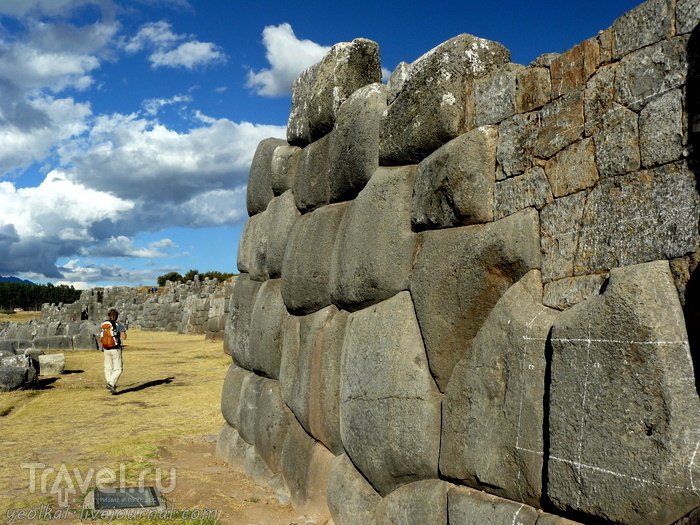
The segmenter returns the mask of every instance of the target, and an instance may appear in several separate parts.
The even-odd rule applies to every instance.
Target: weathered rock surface
[[[65,371],[65,354],[59,353],[60,354],[40,355],[38,356],[39,368],[39,375],[43,376],[60,375]]]
[[[250,172],[248,181],[246,201],[248,214],[251,216],[263,212],[274,195],[272,188],[272,159],[274,150],[279,146],[287,144],[284,140],[275,138],[269,138],[260,142],[257,148],[251,164]]]
[[[289,311],[296,315],[304,315],[314,312],[331,304],[330,281],[330,272],[333,250],[341,222],[349,203],[339,203],[321,207],[298,218],[290,236],[282,270],[282,296]]]
[[[558,318],[553,327],[549,428],[548,497],[561,509],[569,508],[612,521],[627,524],[672,523],[700,504],[700,498],[693,483],[699,474],[695,459],[700,436],[700,408],[682,310],[667,261],[649,263],[611,270],[609,283],[603,294],[573,307]]]
[[[338,202],[354,198],[376,171],[379,165],[379,136],[382,112],[386,109],[386,87],[378,82],[359,89],[348,98],[337,110],[337,121],[329,142],[329,202]]]
[[[328,504],[331,515],[336,525],[354,525],[358,523],[369,524],[373,523],[375,507],[382,501],[381,497],[354,466],[346,454],[342,454],[332,460],[327,492]]]
[[[440,472],[449,479],[459,480],[468,485],[502,497],[539,507],[543,485],[542,474],[544,447],[543,439],[546,360],[545,345],[548,333],[559,312],[543,306],[540,271],[532,270],[504,293],[472,342],[471,352],[460,361],[455,368],[444,396]]]
[[[535,525],[538,518],[537,511],[533,508],[523,504],[494,496],[465,487],[452,487],[448,493],[448,523],[477,523],[481,525],[497,525],[510,524]]]
[[[279,382],[271,379],[264,379],[261,388],[260,396],[256,405],[257,415],[254,432],[255,440],[255,447],[262,461],[272,473],[281,472],[281,459],[284,440],[289,427],[294,417],[283,400]]]
[[[431,229],[488,222],[493,220],[494,192],[496,161],[496,150],[498,135],[497,126],[483,126],[475,129],[452,140],[435,151],[418,165],[413,198],[412,223],[415,229]]]
[[[250,369],[255,372],[267,377],[275,379],[279,378],[279,372],[282,350],[281,336],[283,323],[288,314],[281,295],[281,279],[274,279],[263,282],[257,295],[251,316],[249,349]]]
[[[543,169],[538,167],[533,167],[522,174],[496,183],[494,189],[493,216],[497,220],[529,207],[540,209],[553,199],[552,190]]]
[[[378,492],[383,496],[404,483],[437,477],[440,418],[440,395],[430,374],[421,336],[409,292],[403,292],[390,299],[349,315],[343,347],[340,389],[340,428],[342,440],[348,455]]]
[[[508,62],[511,56],[508,50],[500,44],[466,34],[462,34],[438,46],[412,63],[399,93],[387,109],[380,139],[380,163],[384,165],[396,165],[417,163],[441,146],[469,129],[465,117],[466,105],[465,94],[470,81],[483,76],[499,66]]]
[[[261,283],[251,280],[247,274],[242,273],[236,279],[230,301],[230,316],[226,324],[226,336],[224,340],[224,350],[232,356],[234,362],[239,366],[249,370],[253,369],[250,354],[250,330],[252,314]]]
[[[389,494],[376,506],[374,519],[377,524],[396,525],[420,525],[424,524],[447,525],[448,521],[447,512],[447,495],[451,485],[444,481],[434,479],[414,482],[400,487]]]
[[[421,233],[422,243],[411,279],[410,287],[427,352],[431,371],[442,391],[447,385],[453,368],[460,359],[469,353],[472,340],[503,293],[529,271],[540,266],[539,228],[537,212],[531,208],[493,223]]]
[[[322,61],[305,70],[294,82],[291,108],[287,130],[287,140],[291,145],[303,146],[317,140],[331,131],[336,120],[336,113],[341,104],[358,89],[370,83],[380,82],[382,76],[378,45],[370,40],[359,38],[349,42],[339,43],[333,46]]]
[[[293,182],[293,191],[297,207],[303,214],[330,202],[329,146],[331,136],[327,135],[303,149],[299,163],[298,173]]]
[[[289,491],[291,502],[296,510],[323,520],[330,518],[326,495],[332,462],[334,457],[325,447],[306,434],[301,426],[292,421],[285,439],[282,452],[282,473]]]
[[[340,225],[332,257],[330,275],[330,291],[333,304],[346,310],[355,310],[380,301],[408,288],[408,278],[411,270],[416,242],[416,235],[411,229],[411,209],[415,172],[414,165],[396,168],[379,168],[366,186],[348,207]]]
[[[298,171],[298,167],[302,151],[301,147],[284,144],[275,148],[272,155],[271,164],[271,184],[274,196],[281,195],[293,188],[293,183]]]

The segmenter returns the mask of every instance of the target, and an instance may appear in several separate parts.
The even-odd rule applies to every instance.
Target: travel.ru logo
[[[57,498],[58,506],[63,507],[69,505],[69,500],[78,494],[86,494],[90,488],[94,485],[101,490],[113,488],[126,488],[127,477],[125,464],[120,463],[118,472],[110,468],[102,467],[98,469],[91,468],[83,472],[77,468],[69,469],[63,462],[58,468],[48,467],[42,463],[24,463],[19,466],[29,471],[29,493],[54,494]],[[174,490],[176,485],[176,468],[171,468],[165,477],[161,468],[145,468],[138,473],[138,488],[143,489],[146,485],[146,478],[153,475],[155,488],[162,494],[166,494]],[[165,479],[168,485],[163,484]]]

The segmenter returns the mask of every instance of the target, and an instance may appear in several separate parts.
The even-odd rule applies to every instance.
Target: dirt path
[[[56,378],[42,378],[39,390],[0,393],[0,523],[95,523],[80,519],[78,512],[88,491],[100,484],[106,487],[149,485],[162,488],[168,507],[181,519],[184,512],[215,519],[177,522],[234,525],[300,525],[307,522],[278,496],[252,482],[217,459],[215,452],[216,437],[223,423],[219,408],[221,387],[230,358],[222,352],[221,343],[205,342],[202,337],[131,330],[124,353],[125,370],[119,382],[119,395],[113,396],[106,390],[102,370],[102,353],[95,351],[66,352],[66,373]],[[123,524],[166,523],[172,520],[124,520]],[[58,508],[66,505],[72,510],[57,517]]]

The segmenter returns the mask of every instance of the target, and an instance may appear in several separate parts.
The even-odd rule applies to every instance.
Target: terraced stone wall
[[[463,33],[408,64],[401,63],[384,86],[377,43],[362,39],[339,44],[295,81],[287,140],[267,139],[259,144],[249,177],[247,221],[241,241],[224,343],[233,360],[224,382],[221,405],[225,422],[218,440],[218,454],[259,482],[287,495],[298,510],[338,525],[364,523],[490,523],[544,525],[574,523],[673,524],[700,507],[700,405],[695,361],[699,355],[698,186],[698,28],[700,4],[697,0],[650,0],[616,20],[612,27],[564,53],[544,55],[528,66],[513,64],[504,46]]]

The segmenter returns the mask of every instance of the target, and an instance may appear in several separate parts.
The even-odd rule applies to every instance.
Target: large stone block
[[[532,270],[504,293],[472,342],[471,352],[460,361],[455,368],[443,399],[443,420],[440,462],[440,471],[443,476],[502,497],[539,507],[543,488],[542,471],[545,448],[543,439],[546,360],[545,347],[547,336],[558,312],[543,306],[540,270]]]
[[[354,466],[346,454],[335,457],[332,461],[327,491],[328,506],[335,525],[355,525],[359,523],[371,525],[374,519],[374,509],[382,501],[381,497]]]
[[[250,216],[263,212],[274,195],[272,189],[272,158],[274,150],[279,146],[287,143],[283,139],[269,138],[262,141],[258,145],[251,164],[246,196],[247,210]]]
[[[609,275],[608,273],[599,273],[595,274],[585,275],[565,278],[547,283],[544,288],[543,301],[545,305],[554,308],[561,310],[565,310],[578,303],[595,296],[599,295],[602,288]]]
[[[522,174],[496,183],[494,190],[494,219],[497,220],[529,207],[540,209],[553,199],[551,187],[543,169],[538,167],[533,167]]]
[[[535,146],[535,155],[542,158],[548,158],[567,146],[582,138],[584,127],[583,94],[583,90],[579,89],[559,97],[543,107],[539,112],[541,124]]]
[[[258,281],[262,281],[268,278],[266,266],[267,249],[270,230],[270,214],[261,212],[251,217],[246,221],[241,236],[237,256],[237,266],[239,271],[246,273],[254,280]]]
[[[224,418],[228,424],[235,428],[239,425],[240,419],[240,396],[244,378],[251,373],[235,364],[231,364],[228,369],[223,384],[221,398],[221,411]]]
[[[452,485],[442,480],[433,479],[414,482],[398,488],[385,497],[376,507],[374,519],[377,524],[388,525],[447,525],[448,521],[447,510],[448,499],[447,494]]]
[[[257,405],[257,416],[255,422],[255,446],[263,462],[272,473],[281,472],[281,462],[282,450],[287,431],[294,417],[283,400],[279,382],[271,379],[264,379]]]
[[[493,223],[421,233],[422,245],[416,261],[410,287],[427,352],[431,371],[440,389],[444,391],[454,367],[461,358],[469,353],[472,340],[503,293],[529,271],[540,266],[539,226],[537,210],[527,209]]]
[[[687,37],[676,37],[638,50],[624,57],[620,62],[615,79],[615,98],[617,102],[633,110],[638,111],[651,99],[671,89],[678,88],[687,81],[688,69]]]
[[[353,462],[378,492],[385,495],[404,483],[437,477],[440,422],[440,396],[429,370],[421,335],[409,292],[402,292],[392,298],[352,314],[348,320],[343,346],[340,389],[340,428],[343,445]]]
[[[690,33],[700,22],[700,5],[694,0],[679,0],[676,5],[676,30],[677,34]]]
[[[340,225],[332,256],[330,278],[331,301],[340,308],[354,310],[385,299],[408,287],[408,278],[411,270],[416,242],[416,235],[411,229],[411,209],[415,172],[415,166],[392,168],[380,167],[359,195],[348,207]]]
[[[541,107],[550,102],[551,81],[549,69],[542,67],[528,67],[518,72],[516,76],[515,107],[516,113],[525,113]]]
[[[454,139],[441,147],[420,163],[417,170],[413,200],[412,223],[416,229],[439,228],[488,222],[493,221],[493,208],[498,130],[497,126],[484,126],[473,130]]]
[[[537,112],[527,113],[528,114],[517,115],[501,123],[499,127],[499,133],[497,151],[497,161],[505,177],[510,177],[524,172],[533,166],[533,161],[540,123]]]
[[[614,35],[613,54],[613,59],[619,59],[633,51],[671,37],[674,30],[674,0],[648,0],[640,5],[624,14],[615,21],[612,26]]]
[[[465,487],[452,487],[448,493],[448,522],[462,524],[497,525],[535,525],[539,516],[536,509],[523,504],[494,496]]]
[[[516,97],[517,77],[527,68],[518,64],[509,63],[501,66],[485,76],[474,81],[474,97],[475,107],[474,122],[476,126],[484,126],[498,123],[516,114]]]
[[[698,239],[698,192],[695,174],[682,162],[611,179],[603,179],[587,197],[581,221],[581,228],[574,268],[575,274],[586,274],[621,266],[661,259],[678,257],[696,250]]]
[[[592,138],[587,138],[571,145],[558,153],[546,163],[545,171],[550,182],[554,197],[561,197],[594,186],[599,177],[598,168],[596,162],[595,144]]]
[[[250,279],[248,274],[242,273],[236,279],[230,301],[229,311],[230,317],[226,324],[226,332],[224,340],[224,347],[232,357],[233,361],[239,366],[251,370],[252,366],[250,355],[250,330],[253,307],[262,283]]]
[[[544,207],[540,215],[541,231],[541,244],[543,256],[542,263],[542,277],[544,283],[574,275],[574,262],[577,252],[581,221],[586,201],[587,191],[582,191],[555,200]]]
[[[611,106],[615,100],[615,89],[614,89],[616,73],[619,63],[604,65],[593,75],[586,85],[584,92],[585,135],[589,136],[600,127],[603,118],[609,111]]]
[[[273,279],[281,277],[284,256],[287,244],[295,222],[300,215],[300,213],[296,207],[294,196],[291,191],[287,191],[283,195],[273,198],[270,202],[267,209],[264,213],[269,215],[269,229],[268,240],[266,250],[265,263],[263,270],[266,278]]]
[[[575,46],[557,57],[550,66],[551,78],[552,98],[556,98],[584,86],[590,77],[596,70],[601,62],[600,47],[597,38],[591,38]]]
[[[337,455],[344,453],[340,430],[340,385],[343,341],[349,313],[330,306],[331,314],[330,318],[319,334],[313,349],[311,364],[309,411],[309,424],[312,435],[321,442],[332,452]]]
[[[337,121],[333,132],[330,137],[329,151],[330,203],[353,199],[376,171],[379,165],[379,137],[381,117],[387,106],[386,97],[386,86],[376,83],[359,89],[346,100],[337,111]]]
[[[681,90],[672,90],[654,99],[652,99],[640,113],[639,121],[640,147],[642,166],[649,167],[679,160],[683,154],[683,107]]]
[[[274,196],[280,195],[293,188],[293,184],[297,173],[302,150],[300,147],[283,144],[274,149],[271,161],[271,183]]]
[[[234,427],[225,422],[222,426],[217,439],[216,448],[216,454],[217,458],[223,461],[239,472],[245,471],[245,461],[248,449],[253,446],[241,439]]]
[[[290,236],[283,264],[282,296],[289,311],[296,315],[303,315],[314,312],[331,304],[330,285],[330,272],[332,255],[340,224],[349,203],[339,203],[321,207],[298,218]]]
[[[282,473],[290,494],[291,503],[296,510],[304,514],[311,515],[318,519],[326,520],[330,518],[326,496],[332,461],[334,457],[332,453],[308,435],[301,426],[292,421],[284,442],[282,454]]]
[[[263,378],[253,373],[245,371],[242,375],[239,398],[238,396],[238,407],[234,415],[234,423],[231,425],[236,429],[243,440],[252,445],[255,445],[255,431],[257,416],[257,406],[262,390],[263,382]]]
[[[354,92],[365,85],[381,81],[382,73],[377,42],[360,38],[334,45],[321,61],[304,71],[294,82],[291,108],[287,130],[287,138],[290,144],[302,146],[317,140],[332,130],[336,119],[336,112],[343,102]]]
[[[576,305],[559,316],[551,332],[552,350],[549,423],[548,496],[557,507],[577,511],[598,519],[624,524],[673,523],[700,505],[700,495],[694,483],[700,474],[696,460],[700,437],[700,408],[683,313],[667,261],[649,263],[611,270],[609,283],[602,295]]]
[[[635,112],[614,103],[606,114],[602,116],[600,128],[594,133],[595,153],[599,172],[601,177],[608,177],[637,171],[640,167],[639,133],[638,124],[639,117]]]
[[[330,202],[329,146],[330,140],[330,134],[305,147],[302,151],[298,171],[293,183],[293,191],[297,207],[301,212],[305,213]]]
[[[282,299],[280,278],[264,282],[260,287],[251,316],[249,349],[250,369],[255,372],[270,378],[277,379],[279,375],[279,371],[282,352],[281,336],[284,319],[289,315]]]
[[[297,419],[307,433],[311,435],[311,429],[309,421],[309,404],[312,393],[310,389],[311,381],[313,352],[321,333],[333,313],[333,307],[327,307],[313,314],[301,317],[291,316],[285,321],[283,337],[283,349],[280,376],[281,391],[285,402],[291,409]],[[312,395],[319,395],[315,391]]]
[[[400,92],[387,109],[380,139],[380,165],[400,165],[417,163],[442,145],[468,130],[465,115],[467,88],[471,81],[485,75],[510,60],[510,52],[500,44],[463,33],[441,44],[412,63]]]

